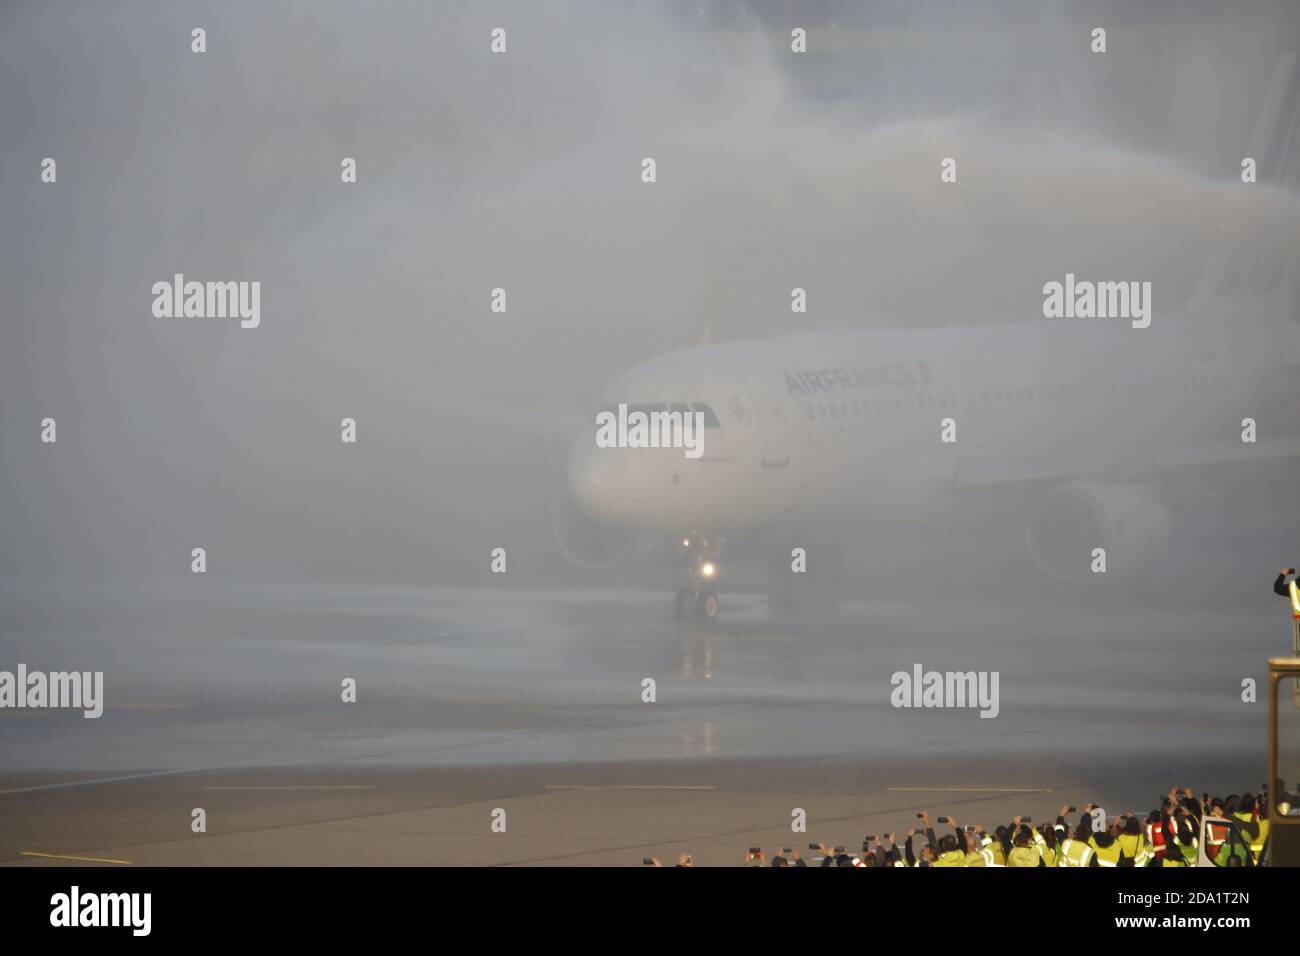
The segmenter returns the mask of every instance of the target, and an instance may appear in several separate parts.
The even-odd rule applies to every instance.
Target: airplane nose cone
[[[570,456],[568,475],[569,487],[574,500],[582,510],[592,517],[609,518],[614,517],[615,496],[618,488],[610,450],[597,448],[589,436],[583,436],[576,441]]]

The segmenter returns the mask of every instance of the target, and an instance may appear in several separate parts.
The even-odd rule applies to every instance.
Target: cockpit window
[[[702,414],[704,424],[706,428],[720,428],[720,423],[710,406],[702,402],[693,402],[694,410]]]

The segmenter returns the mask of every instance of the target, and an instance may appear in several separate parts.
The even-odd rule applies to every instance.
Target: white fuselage
[[[1045,320],[1007,325],[898,331],[827,331],[773,340],[699,346],[653,359],[625,373],[603,396],[602,409],[620,404],[708,409],[702,457],[692,460],[675,448],[596,448],[593,423],[576,438],[568,471],[573,498],[592,516],[640,530],[727,532],[833,518],[849,509],[897,513],[924,507],[971,471],[1005,469],[1011,479],[1111,473],[1191,447],[1223,446],[1240,440],[1243,418],[1259,417],[1293,397],[1286,379],[1269,373],[1296,362],[1294,322],[1215,322],[1183,315],[1136,330],[1126,320]]]

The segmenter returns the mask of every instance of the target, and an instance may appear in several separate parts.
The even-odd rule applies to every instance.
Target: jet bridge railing
[[[1269,829],[1266,859],[1269,866],[1300,866],[1300,656],[1269,659],[1269,751],[1268,755],[1269,783]]]

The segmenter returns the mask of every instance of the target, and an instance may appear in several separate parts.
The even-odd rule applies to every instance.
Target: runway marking
[[[309,785],[293,786],[287,785],[285,786],[207,786],[201,787],[202,790],[213,791],[326,791],[349,790],[376,790],[376,785]]]
[[[1039,793],[1052,792],[1052,788],[999,788],[977,787],[889,787],[885,790],[897,792],[957,792],[980,793]]]
[[[129,781],[169,776],[188,775],[220,771],[196,771],[181,770],[177,771],[165,771],[149,772],[86,780],[74,781],[0,790],[0,796],[92,786],[99,784]]]
[[[578,790],[585,791],[608,790],[670,790],[693,791],[709,791],[716,790],[716,786],[706,785],[621,785],[599,786],[571,785],[546,785],[545,790]]]
[[[52,859],[82,862],[89,862],[125,865],[134,865],[132,861],[104,858],[51,854],[32,851],[21,851],[22,856]]]

